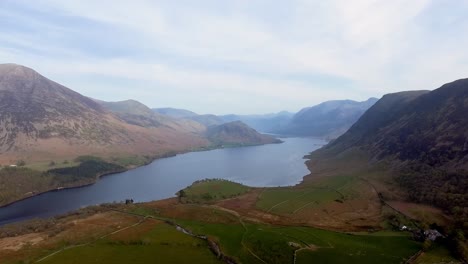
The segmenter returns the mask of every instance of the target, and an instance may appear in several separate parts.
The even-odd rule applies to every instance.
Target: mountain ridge
[[[205,135],[207,125],[203,124],[203,120],[178,119],[156,113],[145,105],[135,100],[128,100],[117,102],[106,102],[87,97],[47,78],[30,68],[15,64],[0,64],[0,149],[2,153],[0,157],[0,163],[7,164],[15,164],[18,160],[37,161],[44,161],[72,159],[81,155],[93,155],[105,157],[128,155],[143,155],[151,157],[156,157],[169,153],[209,147],[213,144]],[[205,116],[206,122],[218,123],[209,116]],[[252,143],[249,138],[248,143]]]
[[[468,79],[460,79],[442,86],[432,91],[417,91],[403,92],[385,95],[372,107],[343,135],[320,150],[312,154],[313,158],[317,160],[341,156],[354,149],[367,153],[370,164],[383,165],[393,181],[406,191],[405,196],[388,194],[381,194],[383,198],[407,200],[435,205],[461,220],[468,218],[468,121],[466,114],[468,110]]]
[[[337,100],[327,101],[314,106],[303,108],[291,118],[290,122],[278,129],[271,132],[282,134],[297,136],[309,136],[329,138],[335,138],[342,134],[370,107],[379,99],[376,98],[369,98],[368,100],[360,102],[352,100]]]

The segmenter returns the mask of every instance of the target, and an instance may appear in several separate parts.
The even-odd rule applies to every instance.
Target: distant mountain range
[[[203,120],[196,121],[188,119],[174,118],[167,115],[171,110],[166,110],[166,115],[161,114],[134,100],[130,100],[119,102],[104,102],[86,97],[44,77],[30,68],[14,64],[0,64],[0,152],[0,163],[11,164],[19,159],[32,160],[46,160],[71,158],[81,155],[96,155],[100,156],[121,155],[141,155],[158,156],[168,152],[183,151],[201,147],[207,147],[214,144],[205,134],[207,128]],[[256,132],[259,141],[249,137],[243,142],[241,137],[234,135],[241,143],[250,144],[259,144],[277,142],[271,136],[267,141]]]
[[[295,114],[285,111],[274,113],[258,115],[238,115],[234,114],[215,116],[217,115],[199,115],[191,111],[183,109],[167,108],[158,108],[152,110],[157,113],[170,116],[176,118],[196,121],[207,126],[216,125],[228,122],[241,121],[258,131],[262,132],[287,136],[309,136],[327,138],[335,138],[341,135],[370,107],[379,99],[371,98],[365,101],[360,102],[349,100],[340,100],[328,101],[315,106],[304,108]]]
[[[259,115],[237,115],[233,114],[220,116],[220,117],[224,122],[241,121],[256,129],[256,130],[268,133],[274,133],[289,123],[294,114],[286,111],[281,111],[283,112],[274,113]]]

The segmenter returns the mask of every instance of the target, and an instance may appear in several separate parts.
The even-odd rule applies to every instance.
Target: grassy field
[[[71,248],[47,258],[39,263],[47,263],[51,264],[56,263],[100,263],[104,264],[123,263],[183,263],[189,260],[194,263],[222,263],[210,251],[205,241],[189,236],[178,231],[174,227],[156,220],[147,219],[144,223],[132,228],[127,229],[102,239],[94,243],[82,246]]]
[[[70,160],[55,160],[57,161],[50,160],[52,161],[47,161],[37,162],[29,164],[26,164],[26,166],[24,166],[33,170],[42,171],[46,171],[51,169],[71,167],[79,165],[80,161]]]
[[[61,186],[54,182],[54,176],[46,174],[42,172],[23,167],[19,167],[13,168],[8,167],[0,169],[0,206],[22,198],[28,197],[36,193]]]
[[[126,168],[116,164],[107,162],[99,158],[91,156],[80,156],[74,160],[64,163],[53,164],[49,166],[44,163],[38,163],[30,166],[6,167],[0,169],[0,205],[3,205],[27,197],[58,188],[71,187],[79,186],[94,183],[99,175],[122,171]]]
[[[376,234],[354,235],[304,227],[283,227],[249,223],[234,225],[212,224],[190,221],[180,221],[182,225],[199,234],[206,234],[216,239],[226,253],[237,257],[241,263],[293,263],[295,251],[297,250],[297,263],[400,263],[412,256],[420,249],[421,244],[413,241],[407,236],[403,236],[399,233],[387,233],[381,236]]]
[[[207,180],[198,181],[183,190],[179,191],[178,195],[181,199],[182,202],[189,203],[202,203],[213,202],[218,200],[230,198],[238,196],[245,193],[249,190],[249,187],[245,186],[244,185],[226,180],[216,179],[218,180],[213,180],[205,179]]]
[[[373,229],[378,229],[382,220],[381,217],[381,204],[376,191],[365,181],[361,179],[359,173],[341,174],[335,176],[319,177],[315,178],[313,182],[310,181],[293,187],[279,188],[267,188],[259,195],[255,204],[255,208],[264,212],[284,217],[293,220],[297,223],[343,230],[360,229],[364,230]]]
[[[307,207],[313,207],[324,202],[337,200],[341,200],[341,195],[332,189],[310,187],[312,188],[291,188],[285,189],[281,188],[275,189],[269,189],[263,192],[259,198],[257,205],[261,210],[278,214],[292,214]]]
[[[414,263],[417,264],[428,264],[447,263],[462,263],[456,259],[452,256],[450,251],[445,247],[436,244],[427,252],[425,252],[418,257]]]

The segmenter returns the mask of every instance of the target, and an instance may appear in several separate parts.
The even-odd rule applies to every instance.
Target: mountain
[[[369,156],[369,160],[374,162],[385,162],[393,172],[394,178],[407,192],[410,200],[433,204],[453,212],[456,207],[465,209],[464,213],[468,216],[468,174],[468,97],[468,79],[462,79],[444,85],[433,91],[420,91],[404,92],[386,95],[373,106],[343,135],[320,151],[335,156],[340,155],[352,149],[359,149],[365,151]]]
[[[290,122],[291,119],[294,114],[286,111],[281,111],[283,112],[274,113],[259,115],[237,115],[233,114],[220,116],[220,117],[224,122],[241,121],[255,129],[259,131],[265,132],[269,133],[278,131],[281,128]]]
[[[197,115],[184,118],[190,120],[195,121],[204,125],[208,127],[210,126],[219,125],[225,122],[219,117],[215,115],[210,114],[206,114],[204,115]]]
[[[177,151],[209,144],[203,137],[165,126],[161,126],[158,120],[153,123],[154,127],[150,129],[136,125],[122,115],[113,113],[94,100],[84,96],[44,77],[32,69],[14,64],[0,64],[0,149],[2,153],[0,161],[6,163],[16,162],[17,159],[38,160],[64,159],[84,154],[93,154],[105,156],[123,154],[142,154],[157,155],[170,151]],[[139,108],[134,109],[135,103],[130,101],[127,106],[137,113]]]
[[[105,102],[86,97],[46,78],[30,68],[14,64],[0,64],[0,151],[1,149],[0,162],[8,164],[15,163],[18,159],[37,160],[69,159],[82,155],[112,156],[125,155],[141,155],[158,156],[168,152],[180,151],[222,143],[261,144],[273,142],[269,137],[261,136],[252,129],[243,125],[227,125],[224,130],[220,127],[207,131],[207,127],[219,125],[223,120],[213,115],[199,115],[187,110],[167,108],[155,111],[135,100],[129,100],[118,102]],[[210,141],[207,134],[215,137],[216,143]]]
[[[153,111],[145,105],[137,101],[133,100],[124,100],[126,101],[114,102],[110,102],[98,101],[103,107],[117,115],[128,123],[145,127],[156,127],[161,125],[161,121],[162,117]]]
[[[157,113],[145,105],[135,100],[128,100],[116,102],[105,102],[96,100],[107,110],[113,113],[126,122],[135,125],[148,128],[155,127],[164,127],[188,133],[199,133],[205,131],[205,126],[199,122],[192,121],[188,119],[180,119]]]
[[[253,145],[275,143],[280,143],[281,141],[270,136],[261,134],[241,121],[235,121],[226,123],[216,126],[212,126],[207,129],[206,134],[208,139],[216,144],[223,145]]]
[[[224,121],[219,117],[215,115],[210,114],[200,115],[194,112],[187,110],[183,109],[169,108],[153,108],[152,111],[158,114],[170,117],[177,119],[181,119],[190,120],[197,122],[203,125],[208,127],[209,126],[218,125],[224,123]]]
[[[371,98],[366,101],[360,102],[349,100],[340,100],[328,101],[312,107],[308,107],[301,110],[293,116],[289,122],[282,127],[272,132],[280,134],[299,136],[329,137],[334,138],[344,133],[353,123],[357,121],[362,114],[379,99]]]
[[[188,117],[197,116],[198,114],[188,110],[183,109],[171,108],[153,108],[152,111],[153,111],[160,114],[173,117],[176,118],[184,118]]]

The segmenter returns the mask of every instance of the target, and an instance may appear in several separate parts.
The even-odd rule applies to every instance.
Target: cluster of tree
[[[461,172],[449,172],[446,170],[432,167],[428,165],[414,163],[416,164],[409,165],[402,169],[397,178],[397,181],[404,187],[411,191],[409,194],[411,199],[418,202],[423,202],[433,204],[445,209],[451,213],[453,213],[454,208],[459,207],[464,208],[468,208],[468,173],[460,171]]]
[[[236,182],[225,179],[219,178],[204,178],[206,179],[198,180],[195,181],[191,184],[194,185],[199,183],[210,182],[225,182],[236,183]],[[191,186],[187,187],[190,188],[190,187]]]
[[[54,180],[58,181],[64,184],[74,182],[78,182],[84,180],[92,180],[99,176],[124,170],[125,168],[119,165],[111,163],[98,159],[86,159],[76,166],[61,168],[56,168],[47,171],[54,176]]]
[[[397,177],[399,184],[409,190],[409,198],[414,201],[424,203],[433,204],[443,209],[452,216],[454,221],[452,225],[441,228],[448,237],[446,242],[458,257],[468,262],[468,241],[466,237],[468,234],[468,173],[464,171],[450,172],[445,169],[418,162],[413,162],[402,169]]]

